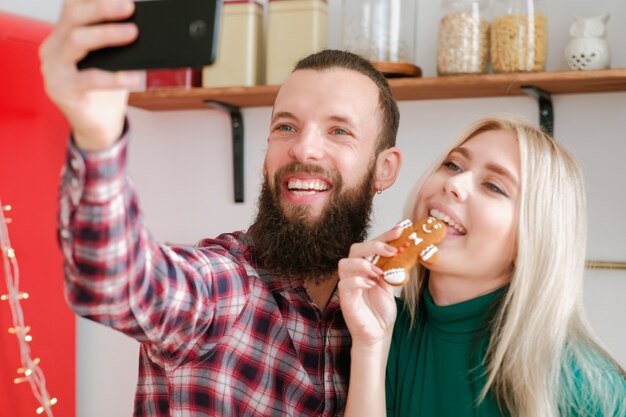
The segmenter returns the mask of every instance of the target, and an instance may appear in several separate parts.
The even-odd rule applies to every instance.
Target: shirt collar
[[[253,240],[248,232],[243,238],[243,240],[247,247],[246,256],[251,263],[256,269],[259,277],[265,284],[271,293],[283,293],[289,291],[291,291],[303,294],[311,301],[312,301],[308,293],[306,282],[299,278],[285,278],[284,276],[276,274],[260,265],[254,260],[254,249]],[[327,310],[339,308],[339,300],[337,288],[335,289],[327,306]]]
[[[261,280],[266,284],[270,291],[275,292],[282,292],[289,289],[298,290],[305,290],[306,286],[303,280],[295,278],[291,279],[287,279],[281,275],[277,275],[268,270],[261,267],[258,267],[257,271]]]

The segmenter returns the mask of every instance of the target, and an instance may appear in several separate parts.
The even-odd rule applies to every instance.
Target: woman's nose
[[[470,170],[465,172],[449,177],[444,184],[444,194],[450,194],[455,200],[462,201],[466,200],[470,192],[472,185],[472,179],[473,175]]]

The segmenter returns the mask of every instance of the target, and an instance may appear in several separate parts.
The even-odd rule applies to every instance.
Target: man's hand
[[[47,94],[65,115],[71,126],[76,144],[84,150],[100,150],[111,146],[119,137],[123,130],[125,113],[127,109],[128,89],[138,86],[140,79],[139,72],[110,72],[97,69],[77,70],[77,64],[89,51],[109,46],[123,45],[132,42],[138,35],[138,28],[133,23],[99,23],[124,19],[132,15],[135,6],[131,0],[66,0],[63,6],[60,18],[55,29],[40,47],[41,67]]]

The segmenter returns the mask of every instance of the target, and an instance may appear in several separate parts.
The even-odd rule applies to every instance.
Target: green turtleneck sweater
[[[415,327],[410,328],[410,316],[403,308],[403,302],[397,299],[398,311],[387,365],[386,402],[388,417],[422,416],[427,417],[487,417],[507,415],[500,412],[495,398],[489,394],[476,406],[476,401],[486,382],[486,369],[484,359],[490,336],[489,323],[495,313],[498,302],[507,288],[503,287],[480,297],[449,306],[436,306],[428,290],[424,291],[423,309]],[[626,417],[626,379],[600,352],[589,350],[586,355],[593,356],[598,368],[593,379],[584,376],[573,357],[569,365],[575,378],[566,399],[567,409],[561,411],[561,415],[571,417],[584,415]],[[590,397],[593,385],[602,387],[604,397]],[[607,404],[602,402],[609,399],[614,402]]]
[[[476,407],[475,403],[485,383],[485,368],[482,362],[487,347],[489,336],[488,323],[495,312],[494,306],[504,292],[502,288],[477,298],[449,306],[436,306],[428,290],[424,294],[424,313],[414,328],[410,329],[410,316],[403,308],[403,302],[398,299],[398,312],[387,366],[386,401],[388,417],[395,416],[462,417],[467,416],[501,416],[497,403],[492,396],[488,396]]]

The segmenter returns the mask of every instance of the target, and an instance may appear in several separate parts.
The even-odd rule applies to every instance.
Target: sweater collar
[[[427,287],[424,292],[424,302],[426,310],[426,321],[433,331],[440,336],[450,340],[461,342],[472,340],[476,333],[487,329],[495,313],[495,306],[500,297],[505,293],[508,286],[505,286],[473,299],[450,305],[444,306],[440,306],[436,305]]]

